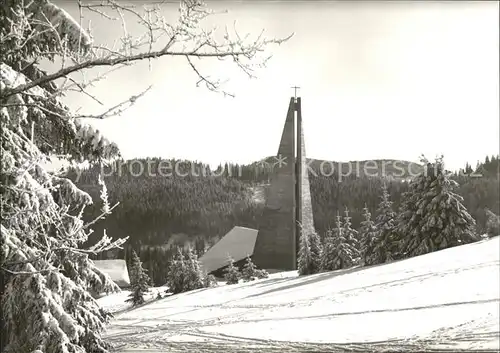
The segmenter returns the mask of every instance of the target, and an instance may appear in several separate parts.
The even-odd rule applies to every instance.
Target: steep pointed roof
[[[248,255],[253,255],[253,253],[258,232],[258,230],[239,226],[235,226],[219,241],[204,254],[199,259],[203,270],[208,273],[215,271],[227,265],[228,256],[231,256],[234,260],[236,262],[243,259]]]

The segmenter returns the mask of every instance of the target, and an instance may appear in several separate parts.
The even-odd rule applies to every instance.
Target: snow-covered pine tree
[[[175,254],[170,262],[169,268],[167,274],[167,285],[170,291],[175,294],[205,287],[206,282],[197,256],[193,248],[189,247],[185,255],[182,247],[177,247]]]
[[[238,283],[240,278],[241,278],[241,274],[238,268],[234,265],[234,261],[232,257],[228,255],[228,265],[224,271],[224,280],[225,278],[227,284],[236,284]]]
[[[377,216],[375,220],[376,234],[374,241],[374,248],[371,260],[371,264],[380,264],[388,262],[398,257],[399,247],[396,229],[396,214],[391,207],[393,203],[390,199],[390,197],[386,183],[382,184],[382,192],[381,201],[377,209]]]
[[[322,248],[321,240],[319,236],[316,232],[314,232],[309,235],[309,242],[312,260],[310,270],[311,270],[311,274],[314,274],[320,272],[320,264],[321,260]]]
[[[334,266],[332,262],[335,255],[334,232],[329,228],[326,233],[324,238],[323,249],[321,256],[320,263],[320,267],[321,271],[329,271],[333,270]],[[341,232],[342,230],[337,229],[337,232]]]
[[[304,233],[301,227],[299,248],[297,264],[298,270],[298,275],[307,275],[311,274],[312,261],[312,257],[309,239],[308,235]]]
[[[337,267],[334,262],[336,255],[337,250],[336,237],[343,238],[343,229],[340,215],[337,212],[336,221],[336,228],[332,230],[331,229],[327,230],[324,241],[323,250],[321,255],[321,259],[320,264],[321,271],[331,271],[336,269]]]
[[[185,276],[187,264],[182,249],[179,247],[177,247],[176,252],[169,263],[169,267],[167,273],[167,286],[169,287],[169,291],[175,294],[183,292],[185,287]]]
[[[430,164],[424,157],[422,161],[426,166],[426,170],[411,180],[408,191],[403,196],[403,200],[397,226],[399,231],[403,236],[402,250],[406,257],[412,257],[451,247],[473,242],[479,239],[475,232],[475,222],[462,203],[464,199],[453,191],[458,185],[449,175],[445,168],[442,155]]]
[[[359,235],[357,231],[352,228],[351,218],[349,215],[349,211],[347,207],[345,207],[344,215],[343,220],[343,230],[342,234],[345,240],[350,246],[351,250],[352,250],[353,262],[356,263],[360,260],[360,244],[358,240]]]
[[[321,263],[321,242],[316,232],[308,234],[304,232],[303,228],[301,227],[298,258],[297,262],[299,275],[305,275],[317,273],[320,271]]]
[[[125,239],[113,242],[105,233],[99,242],[90,248],[82,248],[90,233],[92,223],[84,224],[82,217],[85,207],[93,202],[90,196],[76,187],[69,179],[46,170],[45,165],[52,154],[67,155],[74,159],[96,162],[102,158],[111,158],[119,153],[117,147],[102,137],[98,131],[73,118],[69,110],[59,98],[60,93],[53,80],[41,81],[47,74],[38,68],[38,61],[52,58],[63,52],[70,57],[75,54],[74,38],[79,39],[79,52],[87,52],[90,48],[87,33],[64,11],[47,1],[24,2],[9,0],[0,3],[0,109],[1,139],[0,185],[2,218],[1,227],[1,301],[3,316],[2,338],[0,350],[7,353],[34,352],[54,353],[65,352],[106,352],[106,345],[99,335],[108,317],[89,292],[100,293],[120,290],[109,278],[95,266],[88,256],[123,245]],[[101,197],[106,214],[114,207],[104,207],[107,202],[104,192]],[[54,40],[55,32],[60,40]]]
[[[131,287],[138,280],[137,267],[139,263],[142,267],[142,263],[140,259],[135,250],[132,249],[132,251],[130,257],[129,268],[128,270],[130,282]]]
[[[334,230],[328,230],[325,239],[321,260],[321,271],[331,271],[351,267],[356,264],[359,254],[352,244],[352,243],[347,240],[344,235],[344,228],[342,224],[340,215],[337,214],[336,227]]]
[[[368,209],[366,203],[363,211],[363,215],[364,219],[361,223],[360,232],[360,236],[361,242],[360,246],[361,254],[361,263],[363,266],[372,265],[373,263],[373,255],[375,240],[376,232],[376,228],[374,223],[371,218],[371,214]]]
[[[130,282],[131,285],[137,281],[138,277],[137,272],[136,274],[137,268],[135,264],[140,261],[140,259],[134,249],[132,252],[130,256],[130,261],[128,265],[129,266],[128,270]],[[142,266],[142,261],[141,264]]]
[[[342,231],[335,234],[333,240],[333,245],[336,250],[332,259],[331,264],[332,270],[344,269],[349,268],[357,264],[357,262],[359,259],[359,253],[357,249],[345,238]]]
[[[186,264],[185,282],[184,291],[188,291],[203,288],[204,286],[203,275],[198,258],[194,250],[190,246],[187,252]]]
[[[247,255],[245,263],[241,272],[241,278],[246,282],[252,281],[256,279],[257,277],[257,269],[255,265],[252,261],[250,255]]]
[[[150,279],[147,274],[147,270],[143,268],[142,262],[134,250],[132,253],[131,266],[132,271],[134,274],[133,278],[131,278],[131,293],[126,301],[131,303],[135,306],[145,303],[144,294],[148,292],[149,288]]]

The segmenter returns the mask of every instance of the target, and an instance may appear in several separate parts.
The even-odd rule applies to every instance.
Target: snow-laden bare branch
[[[76,53],[68,49],[74,48],[76,34],[60,40],[59,48],[69,48],[61,50],[75,63],[37,79],[4,91],[0,96],[5,98],[68,76],[73,73],[97,67],[112,67],[125,65],[144,60],[156,59],[162,57],[186,57],[190,66],[208,90],[225,92],[221,89],[221,81],[211,78],[199,70],[190,58],[204,58],[229,59],[250,77],[254,77],[255,69],[264,67],[271,54],[265,53],[268,46],[285,43],[292,35],[282,38],[264,38],[264,30],[252,40],[249,35],[241,36],[235,28],[230,32],[226,27],[221,40],[217,40],[217,29],[205,30],[202,25],[208,17],[214,15],[201,0],[181,0],[177,24],[169,24],[163,15],[161,8],[157,5],[152,8],[144,8],[143,15],[132,5],[121,5],[112,0],[107,0],[97,4],[93,3],[86,4],[79,2],[80,9],[96,12],[104,16],[110,11],[115,11],[122,24],[123,32],[120,48],[93,47],[86,51]],[[54,33],[53,37],[58,37],[59,27],[64,26],[80,30],[80,36],[87,49],[90,44],[90,37],[75,21],[63,20],[66,12],[56,14],[50,6],[44,30]],[[132,15],[143,28],[144,33],[134,38],[127,30],[124,13]],[[115,17],[108,16],[111,20]]]

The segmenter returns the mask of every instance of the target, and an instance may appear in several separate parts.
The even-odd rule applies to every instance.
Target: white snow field
[[[118,352],[321,352],[443,351],[494,352],[499,350],[500,250],[499,236],[491,239],[388,264],[361,269],[357,268],[301,277],[297,277],[295,272],[276,273],[268,279],[234,285],[194,291],[151,302],[139,308],[118,314],[108,327],[105,335]]]
[[[105,295],[97,299],[101,307],[114,314],[117,314],[126,310],[132,309],[132,304],[126,301],[131,293],[131,290],[122,290],[121,292],[110,295]],[[147,303],[151,301],[156,299],[157,295],[160,292],[165,297],[167,287],[154,287],[150,288],[149,292],[144,295],[145,302]]]

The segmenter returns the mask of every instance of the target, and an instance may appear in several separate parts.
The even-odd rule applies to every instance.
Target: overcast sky
[[[268,36],[282,37],[294,32],[294,37],[288,43],[272,48],[273,57],[265,69],[258,72],[258,79],[250,80],[231,66],[218,64],[208,67],[210,75],[232,79],[226,88],[236,94],[236,98],[225,97],[196,87],[196,78],[184,60],[166,58],[154,63],[150,72],[146,62],[114,73],[92,90],[106,105],[114,104],[152,84],[153,90],[123,115],[94,123],[118,144],[125,158],[152,156],[183,158],[203,161],[214,165],[224,161],[247,163],[276,153],[293,85],[300,86],[307,157],[330,160],[402,159],[416,161],[423,152],[429,159],[443,152],[448,169],[457,169],[499,151],[499,2],[460,1],[427,2],[374,2],[258,1],[248,2],[226,1],[208,1],[209,6],[230,11],[214,20],[221,24],[236,21],[241,32],[257,33],[264,28]],[[109,43],[118,38],[122,30],[119,22],[111,22],[90,14],[96,42]],[[69,96],[69,104],[86,112],[96,112],[103,109],[81,96]],[[75,16],[75,8],[66,1],[60,4]],[[167,15],[175,14],[175,5],[168,5],[165,10]],[[129,33],[136,34],[138,26],[128,23]]]

